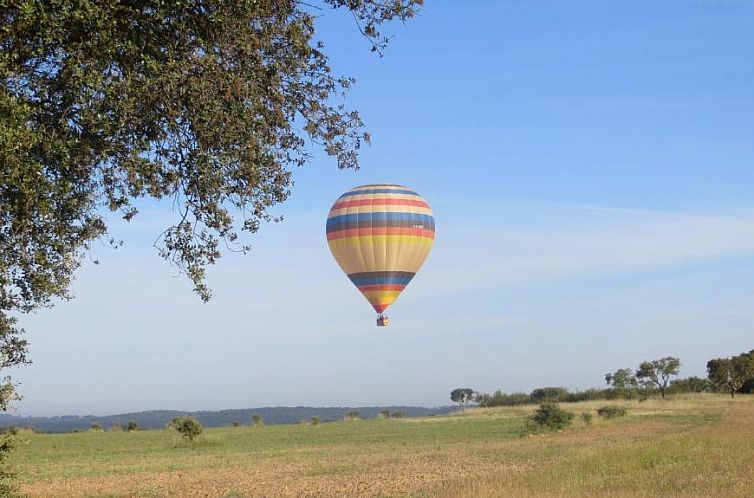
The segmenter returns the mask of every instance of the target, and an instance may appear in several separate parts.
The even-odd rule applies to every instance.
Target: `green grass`
[[[279,459],[286,460],[292,455],[300,456],[336,452],[339,456],[363,453],[363,446],[378,447],[385,452],[399,452],[419,446],[439,448],[484,440],[519,437],[523,429],[523,421],[518,418],[496,419],[473,419],[452,417],[437,421],[419,422],[410,419],[396,420],[375,420],[329,423],[312,426],[302,424],[257,427],[209,428],[193,443],[186,442],[172,429],[131,432],[91,432],[67,434],[36,434],[29,437],[14,456],[14,462],[25,480],[71,479],[77,477],[154,471],[188,469],[199,467],[232,465],[255,459],[274,460]]]
[[[754,496],[754,400],[743,397],[733,402],[718,396],[692,396],[673,400],[617,403],[630,409],[625,417],[607,420],[596,417],[588,427],[576,419],[572,427],[560,432],[526,435],[525,418],[535,407],[472,409],[458,415],[417,419],[343,421],[323,424],[206,429],[195,443],[185,443],[174,430],[62,434],[25,434],[26,441],[14,454],[11,462],[20,476],[22,490],[30,496],[127,496],[160,497],[174,496],[271,497],[340,497],[351,496],[477,498],[504,496],[657,496]],[[573,413],[593,412],[605,402],[562,405]]]

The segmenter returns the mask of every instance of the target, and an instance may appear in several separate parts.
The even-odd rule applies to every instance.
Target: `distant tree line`
[[[126,413],[104,416],[87,415],[83,416],[23,417],[0,413],[0,432],[6,427],[28,427],[40,432],[53,432],[58,433],[90,430],[93,423],[99,424],[104,431],[109,431],[120,424],[122,430],[128,430],[123,421],[133,421],[139,430],[162,429],[171,422],[173,418],[186,415],[195,417],[205,427],[228,427],[237,422],[243,426],[252,425],[298,424],[303,420],[308,420],[313,416],[318,416],[323,421],[343,420],[348,417],[349,412],[358,412],[360,420],[381,417],[381,411],[402,412],[407,417],[418,417],[447,414],[454,409],[449,406],[433,407],[401,406],[341,407],[299,407],[267,407],[213,411],[204,411],[190,412],[170,410],[149,411]]]
[[[675,394],[709,392],[727,392],[733,397],[738,393],[754,394],[754,350],[730,357],[710,359],[707,364],[707,379],[695,376],[673,379],[679,374],[681,363],[678,358],[670,356],[654,360],[642,362],[637,369],[624,368],[605,374],[606,388],[602,389],[594,388],[583,390],[571,391],[563,387],[541,387],[528,392],[518,392],[508,393],[498,390],[490,394],[477,392],[469,388],[457,388],[451,391],[450,399],[462,407],[471,402],[483,407],[511,406],[549,402],[574,402],[596,400],[627,399],[645,399],[649,396],[658,394],[664,399],[667,394]]]

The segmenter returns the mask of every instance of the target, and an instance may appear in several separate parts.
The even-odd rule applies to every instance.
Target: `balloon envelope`
[[[376,184],[356,187],[340,196],[333,205],[328,216],[326,228],[328,244],[336,261],[379,314],[383,313],[395,300],[418,271],[431,249],[435,234],[435,222],[430,206],[419,194],[407,187],[389,184]]]

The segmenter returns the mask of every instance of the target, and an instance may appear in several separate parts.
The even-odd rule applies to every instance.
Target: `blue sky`
[[[707,358],[754,349],[754,42],[752,1],[518,1],[429,2],[418,18],[391,30],[395,37],[382,59],[371,55],[346,15],[324,11],[319,27],[337,72],[358,78],[345,103],[361,112],[373,137],[358,172],[338,171],[333,161],[318,152],[312,162],[296,172],[292,199],[275,209],[286,221],[263,227],[247,257],[229,253],[209,274],[216,298],[204,306],[192,292],[189,283],[156,255],[151,242],[174,217],[169,206],[150,206],[132,223],[113,222],[113,234],[126,240],[125,248],[94,247],[101,266],[85,264],[74,286],[77,298],[25,319],[34,365],[13,372],[26,398],[17,404],[19,414],[101,414],[148,409],[214,409],[276,405],[445,404],[452,388],[527,390],[544,384],[580,388],[602,385],[604,373],[666,355],[680,356],[683,375],[703,375]],[[335,265],[325,244],[324,223],[330,205],[345,189],[372,182],[394,182],[412,186],[431,203],[437,220],[437,242],[423,270],[390,310],[393,327],[376,329],[372,309]]]

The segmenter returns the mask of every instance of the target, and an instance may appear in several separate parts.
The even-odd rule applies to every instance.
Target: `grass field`
[[[577,418],[572,428],[556,433],[525,435],[524,416],[534,408],[471,409],[459,415],[413,419],[347,421],[310,425],[207,429],[195,444],[184,444],[173,430],[46,435],[29,433],[13,458],[13,465],[20,476],[21,491],[32,497],[98,496],[103,497],[372,497],[409,497],[474,498],[536,496],[587,496],[754,497],[754,399],[742,396],[733,401],[723,396],[697,395],[665,401],[617,402],[630,408],[626,418],[603,420],[596,416],[589,427]],[[593,402],[562,405],[577,414],[594,410],[608,402]]]

